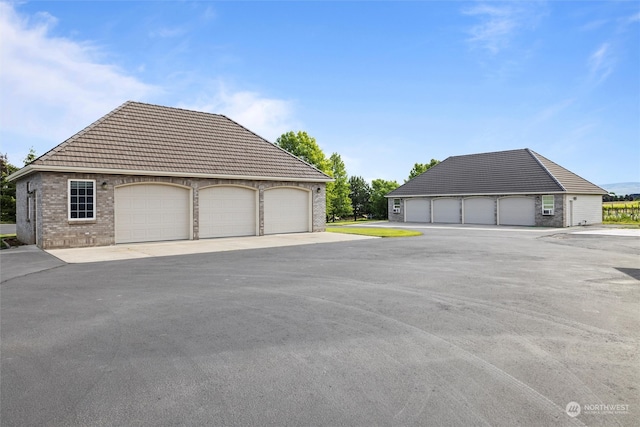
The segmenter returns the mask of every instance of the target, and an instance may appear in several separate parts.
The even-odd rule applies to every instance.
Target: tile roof
[[[386,197],[413,196],[460,195],[517,194],[563,193],[592,194],[606,194],[606,191],[529,149],[514,150],[458,156],[453,156],[448,158],[389,193]]]
[[[223,115],[214,114],[128,101],[37,159],[31,164],[36,169],[63,167],[74,168],[81,170],[104,169],[141,172],[163,174],[229,176],[275,179],[331,181],[330,177],[298,158],[283,150]]]

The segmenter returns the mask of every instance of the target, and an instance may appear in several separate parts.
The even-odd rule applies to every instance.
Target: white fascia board
[[[515,192],[483,193],[475,193],[453,194],[421,194],[409,195],[383,196],[389,198],[404,198],[427,197],[470,197],[493,196],[500,196],[523,195],[530,195],[553,194],[567,194],[567,192],[565,191],[545,192],[542,191],[538,192]]]
[[[37,172],[56,172],[79,173],[87,173],[117,175],[127,175],[160,176],[191,178],[230,179],[256,180],[273,181],[302,182],[334,182],[334,178],[306,178],[284,177],[237,175],[215,174],[192,173],[161,171],[135,170],[102,168],[81,168],[62,166],[29,165],[6,177],[10,181],[14,181],[29,174]]]

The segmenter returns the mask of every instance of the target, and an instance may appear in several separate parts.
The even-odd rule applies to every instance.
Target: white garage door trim
[[[424,199],[417,198],[413,199],[405,199],[405,222],[431,222],[431,204],[429,199]]]
[[[237,185],[214,185],[201,188],[198,195],[199,219],[198,226],[200,239],[210,238],[257,235],[259,231],[258,226],[258,190],[252,187]]]
[[[310,232],[312,229],[312,211],[311,190],[304,188],[283,186],[285,187],[274,187],[264,190],[264,197],[263,211],[264,219],[264,234],[274,234],[304,232]]]
[[[463,216],[465,224],[471,224],[496,225],[496,199],[487,197],[470,197],[464,199],[463,206]]]
[[[461,200],[457,198],[440,198],[438,199],[433,199],[433,223],[461,223]]]
[[[512,197],[506,197],[498,199],[498,211],[499,225],[535,226],[535,199],[532,197],[520,197],[514,196]]]
[[[114,230],[116,243],[126,243],[177,240],[188,240],[192,238],[193,223],[192,188],[170,183],[159,183],[145,182],[117,186],[114,190]]]

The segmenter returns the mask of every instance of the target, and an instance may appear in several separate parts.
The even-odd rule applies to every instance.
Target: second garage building
[[[578,225],[597,224],[602,222],[602,196],[608,192],[529,149],[512,150],[450,157],[429,169],[388,194],[389,220],[400,222],[534,226],[566,227]]]

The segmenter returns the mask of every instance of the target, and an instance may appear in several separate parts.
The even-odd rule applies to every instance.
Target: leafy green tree
[[[388,219],[388,199],[384,197],[385,195],[399,187],[399,184],[395,181],[387,181],[383,179],[373,179],[371,185],[371,213],[375,219]]]
[[[338,153],[333,153],[329,159],[332,175],[335,181],[327,184],[327,212],[332,221],[337,217],[344,217],[352,214],[352,210],[351,201],[349,197],[350,191],[350,187],[346,168],[343,161]]]
[[[350,191],[349,198],[351,199],[354,218],[355,222],[359,216],[367,214],[369,209],[371,189],[368,183],[360,176],[353,176],[349,178]]]
[[[317,168],[326,174],[330,174],[331,170],[330,164],[321,148],[320,148],[315,139],[303,131],[294,132],[290,131],[280,136],[276,141],[276,145]]]
[[[425,172],[432,167],[438,164],[440,162],[439,161],[435,159],[430,159],[432,160],[428,163],[415,163],[414,167],[410,171],[408,179],[404,181],[406,182]]]
[[[276,141],[276,145],[315,167],[327,175],[332,176],[332,169],[329,161],[322,150],[317,143],[315,139],[303,131],[295,132],[291,131],[280,136]],[[328,217],[333,210],[332,203],[334,199],[333,192],[336,184],[329,182],[326,186],[326,213]]]
[[[0,219],[2,222],[15,223],[16,219],[16,188],[15,183],[7,181],[7,177],[18,170],[19,168],[9,163],[8,158],[6,154],[0,154]]]
[[[23,161],[25,166],[28,165],[34,161],[37,157],[36,153],[33,147],[31,147],[28,154],[27,155]]]

